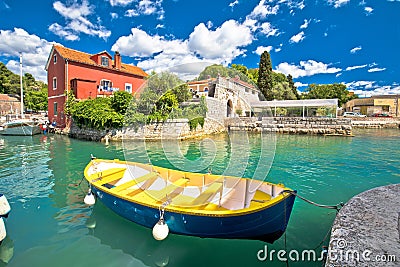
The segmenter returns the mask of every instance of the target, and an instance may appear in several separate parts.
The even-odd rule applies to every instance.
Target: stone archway
[[[227,117],[233,117],[234,115],[233,108],[233,104],[231,99],[230,98],[227,102]]]

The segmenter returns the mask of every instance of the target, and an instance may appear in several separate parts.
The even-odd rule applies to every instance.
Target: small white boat
[[[0,127],[0,134],[3,135],[10,135],[29,136],[33,136],[33,135],[41,133],[41,131],[40,126],[38,122],[33,120],[25,119],[24,114],[23,94],[22,71],[22,54],[20,54],[20,80],[21,102],[20,106],[21,114],[21,119],[18,120],[18,119],[7,122]]]
[[[41,132],[40,125],[37,121],[29,120],[15,120],[6,123],[2,125],[2,130],[0,130],[0,134],[3,135],[11,135],[28,136],[32,136],[36,134],[40,134]]]

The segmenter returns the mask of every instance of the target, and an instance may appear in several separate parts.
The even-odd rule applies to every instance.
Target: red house
[[[63,47],[64,46],[54,45],[50,53],[46,66],[48,82],[48,115],[50,123],[54,121],[63,128],[66,124],[66,118],[64,112],[64,107],[66,100],[66,92],[72,91],[77,99],[84,99],[110,96],[113,92],[121,90],[135,94],[144,83],[148,74],[138,67],[131,65],[122,63],[120,53],[115,51],[114,58],[106,51],[95,54],[90,54]]]

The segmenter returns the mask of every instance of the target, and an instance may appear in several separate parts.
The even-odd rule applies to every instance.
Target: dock
[[[326,264],[327,267],[346,266],[383,266],[388,267],[400,266],[400,184],[393,184],[372,189],[359,194],[348,201],[338,214],[333,225]]]

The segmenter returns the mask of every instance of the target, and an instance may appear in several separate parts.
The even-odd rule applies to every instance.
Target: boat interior
[[[127,200],[143,203],[153,206],[167,205],[184,209],[207,211],[231,211],[247,209],[256,209],[276,202],[285,188],[282,184],[272,184],[267,182],[243,178],[210,174],[193,173],[174,170],[138,163],[133,163],[116,160],[95,160],[87,167],[85,173],[89,182],[96,187]]]

